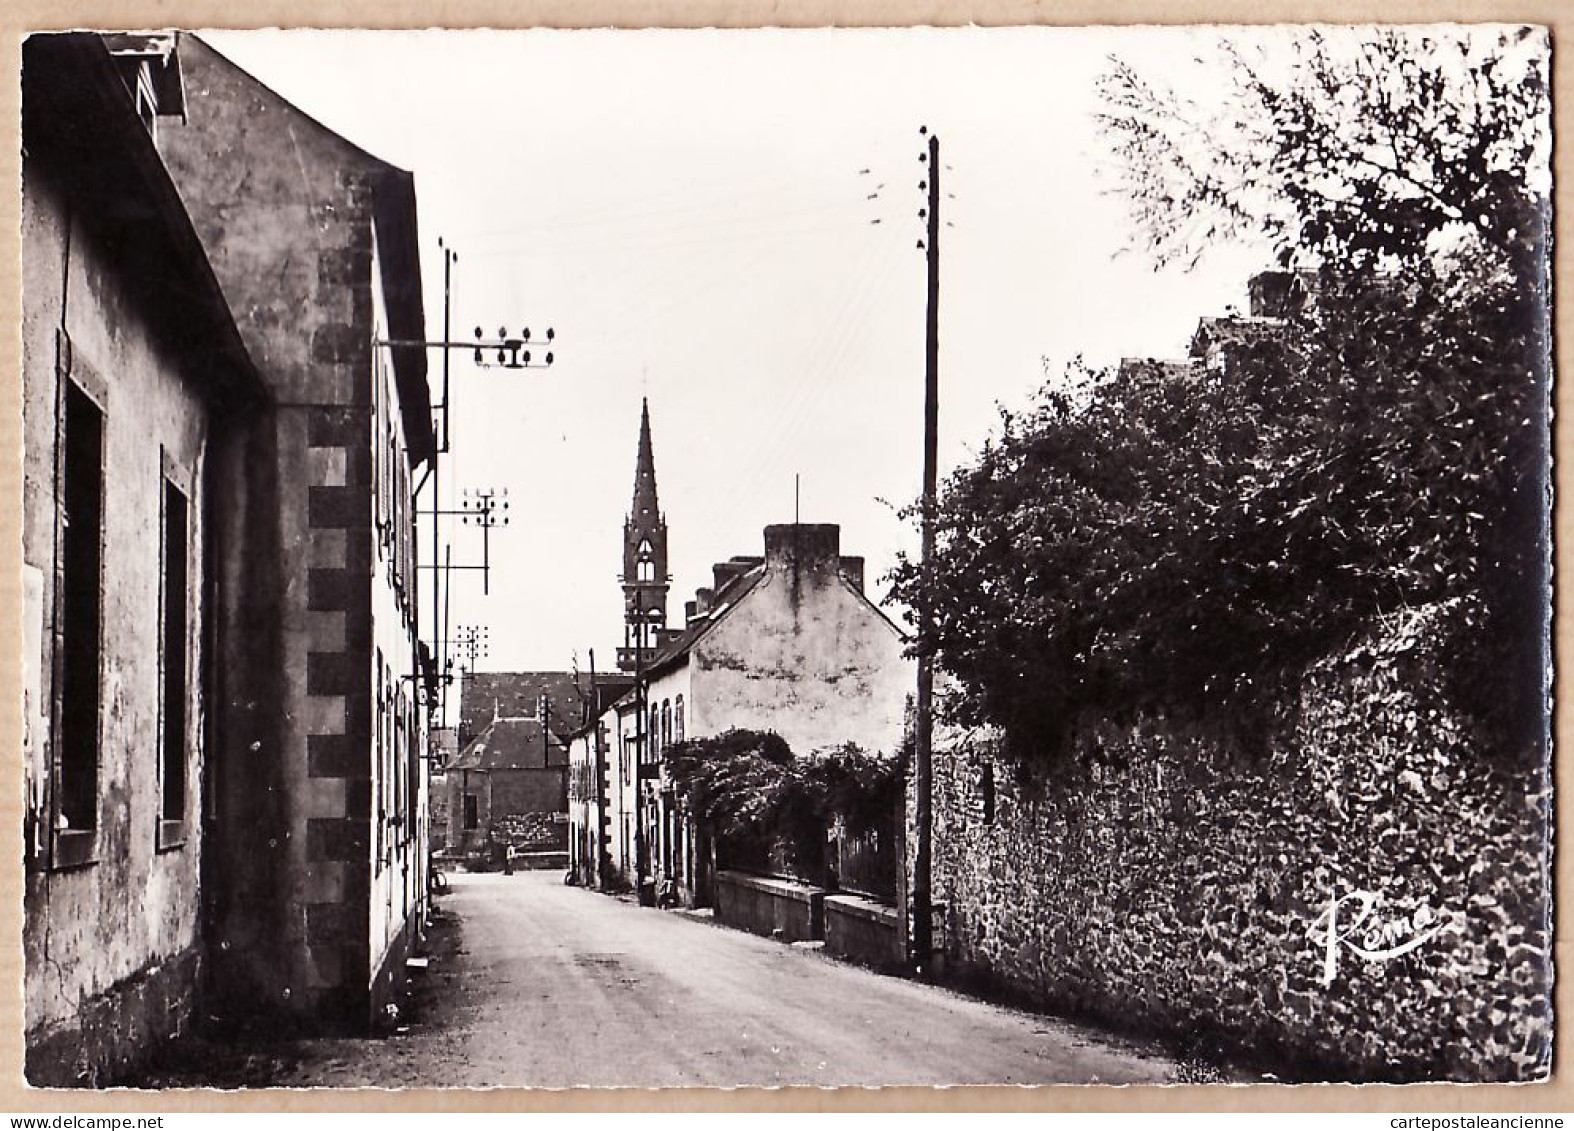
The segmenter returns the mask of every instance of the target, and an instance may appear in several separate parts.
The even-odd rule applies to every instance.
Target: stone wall
[[[1085,720],[1074,728],[1068,758],[1051,769],[1005,760],[999,740],[981,735],[936,737],[933,884],[949,959],[964,972],[1043,1004],[1170,1034],[1187,1044],[1241,1048],[1308,1078],[1523,1080],[1544,1076],[1550,1057],[1549,832],[1550,783],[1543,768],[1489,753],[1442,689],[1443,609],[1398,618],[1372,639],[1314,667],[1268,737],[1246,742],[1216,724],[1147,715],[1131,721]],[[1329,910],[1336,899],[1334,943],[1328,943]]]
[[[715,920],[722,924],[789,942],[819,940],[824,938],[824,892],[819,888],[780,878],[760,876],[734,871],[723,870],[716,873],[714,880]]]
[[[825,950],[838,957],[879,968],[895,970],[904,962],[899,913],[894,906],[852,894],[825,895],[823,902]]]

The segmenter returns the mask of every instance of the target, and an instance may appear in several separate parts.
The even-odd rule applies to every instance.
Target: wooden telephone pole
[[[921,510],[921,575],[926,579],[920,590],[918,610],[919,649],[914,737],[915,848],[911,895],[912,935],[909,941],[909,958],[920,972],[928,969],[933,933],[931,882],[933,693],[933,660],[930,642],[933,625],[933,602],[926,588],[934,551],[934,524],[937,488],[939,255],[940,251],[940,165],[938,136],[921,129],[927,136],[927,210],[927,239],[925,244],[927,269],[923,474]]]

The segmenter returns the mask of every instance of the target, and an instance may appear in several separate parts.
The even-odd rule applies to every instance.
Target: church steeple
[[[629,517],[634,518],[646,514],[659,516],[653,452],[647,399],[642,398],[642,406],[632,510]]]
[[[648,403],[643,397],[632,505],[625,522],[622,582],[625,604],[625,646],[618,651],[619,669],[632,672],[652,659],[658,647],[666,621],[666,605],[669,583],[667,564],[667,527],[659,509]]]

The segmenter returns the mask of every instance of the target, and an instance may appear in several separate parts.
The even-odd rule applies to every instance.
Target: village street
[[[300,1061],[273,1083],[289,1087],[673,1086],[1157,1082],[1172,1079],[1177,1065],[1158,1050],[1115,1040],[1064,1022],[987,1004],[942,989],[878,975],[806,950],[562,884],[560,872],[451,876],[452,890],[438,902],[445,916],[420,996],[424,1011],[403,1031],[383,1039],[308,1041],[298,1046]]]

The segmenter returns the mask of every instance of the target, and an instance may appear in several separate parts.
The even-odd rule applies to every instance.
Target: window
[[[464,793],[463,798],[463,830],[474,830],[478,828],[478,816],[477,795],[473,793]]]
[[[407,762],[409,809],[412,822],[408,832],[412,840],[415,836],[414,819],[419,807],[418,801],[421,790],[421,746],[417,712],[419,704],[412,702],[409,707],[411,720],[408,730],[408,747]]]
[[[649,582],[654,580],[654,565],[652,561],[648,559],[642,559],[638,562],[637,569],[637,579],[642,582]]]
[[[57,808],[58,852],[54,861],[62,866],[86,861],[92,850],[90,832],[97,824],[100,703],[101,591],[103,512],[103,414],[98,405],[75,383],[66,381],[64,430],[60,648],[62,652],[59,740],[57,754]]]
[[[673,717],[673,738],[676,743],[684,741],[685,732],[684,727],[684,698],[680,693],[675,699]]]
[[[162,645],[161,792],[161,822],[158,832],[158,847],[170,846],[182,840],[187,780],[188,614],[189,603],[188,560],[190,541],[187,497],[168,477],[163,481],[163,534],[161,580]]]
[[[981,796],[983,812],[983,823],[991,824],[995,821],[996,803],[996,793],[994,771],[994,765],[992,761],[986,761],[983,766],[980,780]]]
[[[383,544],[389,551],[389,565],[393,567],[393,546],[398,523],[397,504],[397,489],[395,483],[397,464],[397,456],[394,437],[390,426],[386,434],[384,474],[382,488],[385,499],[385,508],[384,512],[386,524],[384,529]]]
[[[406,719],[403,692],[401,687],[393,694],[391,701],[393,705],[392,732],[394,738],[389,748],[386,770],[390,779],[390,792],[392,799],[391,828],[401,831],[390,833],[389,856],[391,860],[405,832],[405,820],[410,808],[405,792],[405,776],[399,772],[399,763],[406,745]]]
[[[380,870],[385,851],[388,814],[387,779],[385,771],[386,751],[389,742],[388,705],[384,688],[384,667],[381,650],[374,649],[373,677],[375,701],[374,706],[375,724],[373,778],[373,792],[376,812],[374,818],[375,832],[374,857]]]

